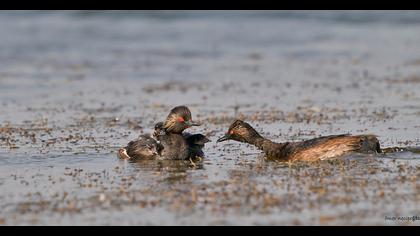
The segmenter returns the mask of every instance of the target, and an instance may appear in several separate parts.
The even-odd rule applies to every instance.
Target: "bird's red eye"
[[[184,122],[185,121],[183,117],[179,117],[178,120],[180,122]]]
[[[230,133],[228,134],[233,135],[234,133],[234,131],[232,130],[228,132]]]

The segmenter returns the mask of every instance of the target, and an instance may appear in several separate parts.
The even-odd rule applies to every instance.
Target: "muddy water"
[[[389,220],[385,217],[420,216],[420,135],[420,56],[420,14],[414,11],[385,13],[376,11],[369,14],[364,12],[224,12],[150,13],[138,12],[134,14],[90,12],[1,12],[0,27],[5,36],[0,38],[0,108],[0,224],[13,225],[281,225],[418,225],[420,221]],[[254,147],[232,141],[216,144],[217,138],[221,136],[236,117],[246,120],[265,136],[277,141],[296,141],[331,134],[350,133],[354,134],[371,133],[378,135],[382,147],[412,147],[407,150],[377,155],[350,155],[340,159],[310,164],[300,163],[291,165],[266,159]],[[189,105],[194,119],[205,123],[189,131],[205,133],[212,141],[205,148],[206,157],[200,163],[147,161],[129,162],[117,159],[116,150],[141,134],[150,133],[154,124],[165,118],[170,108],[182,104]]]

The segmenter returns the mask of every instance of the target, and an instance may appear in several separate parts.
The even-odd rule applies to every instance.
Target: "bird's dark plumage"
[[[192,121],[190,110],[185,106],[179,106],[172,109],[164,122],[158,122],[154,127],[154,131],[152,137],[143,138],[129,143],[125,149],[120,149],[119,156],[126,159],[141,158],[151,158],[177,160],[184,160],[196,155],[202,155],[202,149],[205,143],[209,141],[204,135],[198,134],[193,135],[183,132],[186,129],[192,126],[200,125]],[[156,154],[152,155],[148,152],[150,146],[155,147]]]

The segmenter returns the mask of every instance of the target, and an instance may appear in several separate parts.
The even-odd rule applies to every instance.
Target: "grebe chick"
[[[157,123],[156,123],[154,127],[154,131],[152,135],[152,137],[156,139],[159,135],[163,135],[166,134],[166,133],[163,127],[164,122],[159,122]]]
[[[211,142],[210,141],[207,137],[202,134],[193,134],[186,137],[185,138],[189,147],[190,157],[190,158],[203,157],[204,157],[204,153],[202,150],[207,142]]]
[[[202,148],[204,147],[205,143],[210,142],[210,141],[207,137],[202,134],[190,134],[189,136],[185,137],[187,142],[189,146],[193,147]]]
[[[129,142],[127,146],[124,148],[119,149],[118,154],[121,159],[153,159],[157,157],[161,148],[157,141],[148,135],[140,135],[139,139]]]
[[[241,120],[237,120],[231,124],[227,133],[216,141],[219,142],[227,140],[233,140],[251,144],[264,151],[267,157],[284,160],[299,161],[313,161],[334,158],[338,157],[350,152],[373,153],[381,152],[379,141],[374,135],[358,135],[354,136],[350,135],[331,135],[299,142],[295,142],[275,143],[263,137],[253,128],[247,123]]]

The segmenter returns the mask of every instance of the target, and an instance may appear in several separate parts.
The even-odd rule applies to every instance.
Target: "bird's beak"
[[[225,134],[225,135],[217,140],[217,142],[220,142],[225,141],[230,139],[230,136],[227,134]]]
[[[184,123],[189,126],[200,126],[201,124],[201,123],[193,121],[185,121]]]
[[[211,141],[211,140],[205,137],[204,142],[206,143]]]

